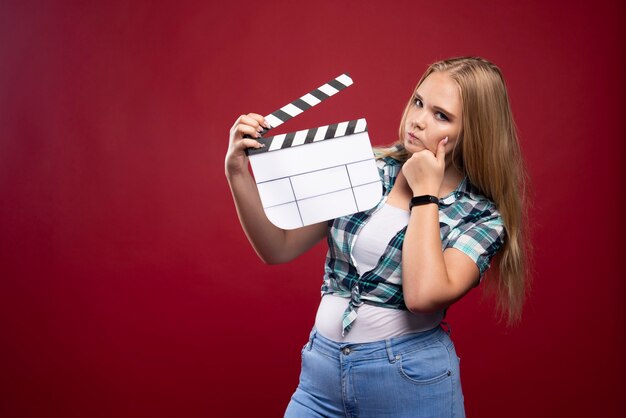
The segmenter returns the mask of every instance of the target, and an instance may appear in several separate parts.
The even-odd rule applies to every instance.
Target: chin
[[[422,151],[424,148],[418,145],[412,144],[411,142],[407,141],[406,140],[403,144],[405,149],[408,153],[412,154],[416,152]]]

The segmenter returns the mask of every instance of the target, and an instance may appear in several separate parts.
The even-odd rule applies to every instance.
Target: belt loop
[[[311,351],[313,344],[317,331],[314,327],[310,334],[309,341],[307,349],[309,351]]]
[[[443,330],[449,335],[451,334],[451,327],[449,323],[445,321],[441,321],[440,325]]]
[[[388,359],[390,363],[394,363],[396,361],[397,357],[394,355],[391,342],[391,338],[386,338],[388,339],[385,339],[386,350],[388,355]]]

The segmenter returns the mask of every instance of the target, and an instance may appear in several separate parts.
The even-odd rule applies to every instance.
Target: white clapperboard
[[[282,229],[294,229],[370,209],[378,203],[382,196],[382,186],[369,138],[365,119],[354,120],[270,137],[262,137],[257,140],[266,146],[258,149],[249,148],[247,152],[265,213],[271,222]],[[265,117],[272,129],[353,84],[352,78],[344,74]]]

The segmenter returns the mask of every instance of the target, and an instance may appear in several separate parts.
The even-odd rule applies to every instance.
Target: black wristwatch
[[[409,206],[409,211],[411,211],[414,206],[416,206],[428,204],[433,203],[438,205],[439,204],[439,200],[436,196],[428,195],[420,195],[422,196],[418,196],[411,198]]]

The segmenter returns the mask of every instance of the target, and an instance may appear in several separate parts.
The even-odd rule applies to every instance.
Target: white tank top
[[[359,343],[376,341],[431,329],[437,326],[443,318],[443,311],[423,314],[415,314],[409,311],[375,306],[365,303],[358,308],[358,316],[349,333],[342,337],[342,316],[349,303],[349,299],[326,293],[322,298],[316,317],[315,327],[323,336],[337,342],[348,342]],[[410,215],[408,211],[395,207],[385,203],[382,207],[371,216],[361,230],[353,246],[353,258],[356,263],[355,267],[360,275],[374,268],[383,254],[390,240],[394,237],[396,233],[407,225]],[[400,283],[400,277],[391,277],[388,280]]]

